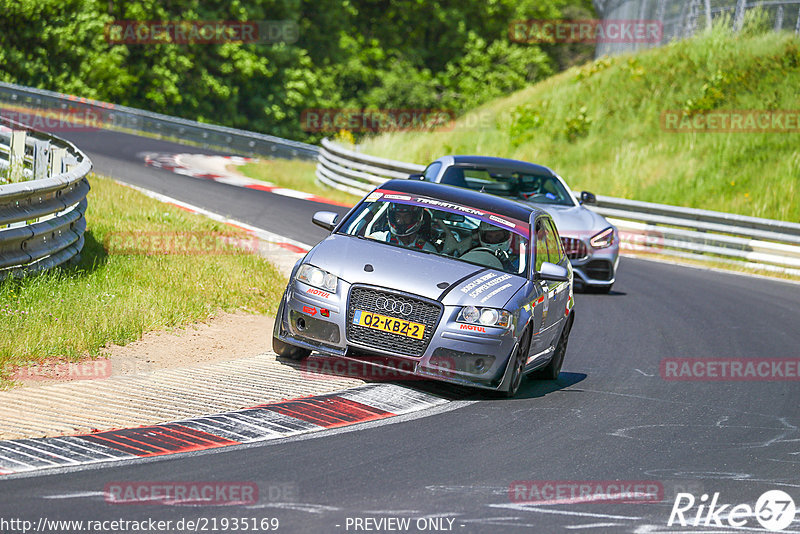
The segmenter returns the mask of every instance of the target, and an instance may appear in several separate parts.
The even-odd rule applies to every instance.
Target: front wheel
[[[303,360],[311,354],[311,350],[295,346],[284,342],[273,336],[272,344],[274,352],[280,357],[297,361]]]
[[[511,376],[508,390],[504,393],[507,398],[512,398],[518,393],[524,376],[524,370],[526,363],[529,342],[530,340],[530,330],[527,330],[523,336],[509,360],[509,364],[511,367]]]
[[[570,315],[564,328],[554,351],[553,357],[548,365],[536,372],[536,378],[544,380],[557,380],[560,373],[567,347],[569,335],[572,327],[574,316]]]

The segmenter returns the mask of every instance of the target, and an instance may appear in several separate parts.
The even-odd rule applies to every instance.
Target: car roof
[[[454,165],[466,165],[489,166],[506,170],[512,170],[523,171],[542,175],[553,176],[556,174],[549,168],[544,166],[523,161],[505,158],[484,156],[456,155],[452,157]]]
[[[547,215],[545,211],[522,203],[469,189],[412,179],[393,179],[378,187],[379,189],[388,190],[426,196],[436,199],[485,210],[498,214],[524,221],[528,221],[532,213]]]

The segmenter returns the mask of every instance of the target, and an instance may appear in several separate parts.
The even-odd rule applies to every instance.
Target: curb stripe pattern
[[[138,456],[145,457],[208,449],[227,445],[238,444],[238,442],[180,425],[171,424],[112,431],[83,436],[87,440]]]
[[[201,179],[210,180],[235,186],[263,191],[285,196],[322,203],[336,205],[349,208],[351,205],[339,202],[312,194],[272,185],[266,182],[240,176],[211,173],[185,165],[181,158],[190,154],[146,154],[144,158],[145,165],[163,169],[174,173]],[[236,156],[219,156],[236,164],[249,163],[255,161],[255,159]]]
[[[368,384],[340,392],[255,406],[247,409],[163,424],[76,436],[0,441],[0,476],[58,467],[68,467],[120,460],[160,456],[211,449],[240,444],[264,441],[387,418],[428,408],[449,402],[441,397],[392,384]]]
[[[380,419],[394,415],[393,413],[375,408],[337,396],[326,398],[316,398],[291,401],[274,406],[263,407],[290,417],[303,420],[327,428],[333,428],[366,421]]]

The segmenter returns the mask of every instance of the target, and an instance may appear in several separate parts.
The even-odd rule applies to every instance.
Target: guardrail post
[[[798,8],[798,14],[795,29],[795,33],[799,35],[800,35],[800,8]]]
[[[738,32],[742,28],[744,20],[744,16],[746,9],[746,0],[737,0],[734,16],[734,31]]]
[[[781,4],[777,9],[775,25],[774,30],[779,31],[782,29],[784,17],[784,9]]]
[[[62,160],[64,170],[67,172],[71,171],[73,167],[78,166],[78,160],[74,156],[66,155]]]
[[[684,36],[689,37],[693,36],[696,32],[698,15],[699,11],[699,0],[691,0],[690,2],[684,27]]]
[[[50,145],[49,141],[41,140],[34,141],[33,170],[33,180],[43,179],[48,176],[49,168]]]
[[[63,160],[66,153],[66,149],[62,148],[55,148],[50,151],[50,175],[60,174],[64,172],[63,165]]]
[[[9,159],[9,182],[18,182],[24,180],[24,162],[25,150],[26,132],[23,130],[11,132]]]

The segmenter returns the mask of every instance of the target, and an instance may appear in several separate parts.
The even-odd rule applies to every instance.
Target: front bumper
[[[442,312],[427,345],[419,356],[414,356],[356,342],[348,337],[347,320],[351,286],[340,279],[336,293],[326,293],[292,278],[281,303],[275,325],[274,335],[283,342],[351,361],[364,362],[413,377],[436,380],[474,387],[496,390],[506,388],[505,374],[509,357],[518,342],[514,328],[509,329],[462,324],[455,321],[460,308],[455,306],[442,306]],[[382,288],[371,288],[382,293],[421,299],[420,297]],[[389,339],[397,339],[398,334],[378,332]]]
[[[588,238],[579,238],[583,245],[578,253],[568,254],[574,274],[581,284],[594,287],[609,287],[614,284],[619,260],[619,241],[608,247],[601,249],[596,249],[591,246]]]

